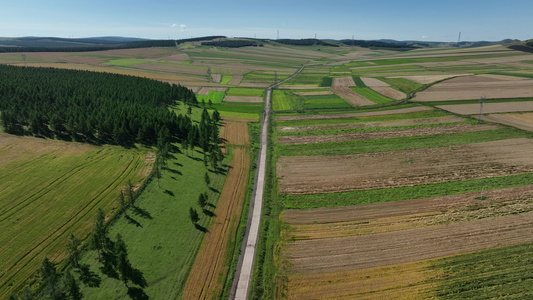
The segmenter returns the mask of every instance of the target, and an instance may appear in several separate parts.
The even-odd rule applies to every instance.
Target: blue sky
[[[133,0],[94,0],[90,1],[72,0],[23,0],[7,1],[0,8],[0,36],[8,37],[31,36],[81,37],[104,36],[122,36],[161,39],[171,38],[176,39],[212,35],[239,36],[263,38],[276,38],[279,29],[279,38],[308,38],[312,37],[340,39],[350,38],[361,39],[377,39],[457,41],[459,32],[463,41],[489,40],[494,41],[506,38],[525,39],[533,38],[533,1],[529,0],[449,0],[443,1],[425,0],[365,0],[319,0],[284,0],[257,1],[207,0],[172,1],[162,0],[145,1]]]

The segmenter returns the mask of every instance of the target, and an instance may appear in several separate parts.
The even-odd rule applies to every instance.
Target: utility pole
[[[482,96],[480,99],[480,109],[477,123],[479,124],[483,121],[481,119],[482,115],[482,111],[485,99],[485,96]]]
[[[277,31],[277,40],[279,40],[279,28]]]
[[[461,40],[461,32],[459,32],[458,41],[457,43],[459,44]]]

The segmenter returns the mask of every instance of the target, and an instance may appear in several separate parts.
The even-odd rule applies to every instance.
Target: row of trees
[[[165,83],[149,79],[115,74],[48,68],[19,67],[0,65],[0,98],[1,124],[5,131],[12,134],[56,137],[62,139],[72,139],[96,143],[111,143],[125,145],[137,142],[149,145],[156,145],[158,140],[165,135],[170,135],[180,139],[187,139],[191,131],[201,131],[196,128],[188,114],[177,115],[167,108],[178,100],[191,105],[197,105],[196,96],[191,90],[179,85]],[[193,134],[195,144],[200,146],[200,134]]]

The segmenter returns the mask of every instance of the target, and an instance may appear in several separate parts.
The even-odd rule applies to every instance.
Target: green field
[[[340,108],[349,108],[353,106],[335,94],[331,95],[323,95],[305,96],[301,96],[305,99],[303,105],[303,109],[317,109]]]
[[[220,84],[225,85],[226,85],[231,81],[232,77],[232,75],[223,75],[221,79]]]
[[[129,180],[136,185],[150,173],[150,165],[145,166],[145,158],[150,152],[146,149],[126,149],[115,146],[103,146],[99,147],[58,141],[46,141],[36,138],[12,138],[2,137],[4,143],[17,139],[8,147],[0,147],[0,154],[3,158],[0,164],[0,224],[2,231],[0,238],[0,269],[3,270],[0,276],[0,298],[6,298],[13,289],[20,289],[24,282],[34,275],[45,257],[57,262],[64,258],[66,241],[71,233],[83,239],[90,233],[92,221],[98,208],[102,208],[110,216],[117,207],[116,199]]]
[[[257,88],[229,88],[226,93],[227,96],[234,96],[253,97],[263,97],[265,93],[265,89]]]
[[[208,188],[204,181],[205,168],[200,151],[197,147],[191,157],[187,157],[184,153],[174,152],[167,168],[163,168],[162,177],[159,181],[155,179],[151,181],[136,202],[142,213],[138,213],[135,209],[131,209],[126,213],[130,218],[122,217],[114,223],[108,235],[114,240],[119,232],[128,246],[128,255],[133,266],[141,270],[148,283],[145,293],[152,299],[170,298],[174,299],[179,298],[183,290],[187,277],[205,233],[195,228],[189,217],[189,208],[193,207],[200,212],[200,225],[207,229],[212,217],[202,212],[197,202],[200,193],[208,192],[208,201],[212,206],[207,209],[213,211],[224,182],[225,174],[209,172],[212,189]],[[126,295],[127,290],[121,281],[108,278],[102,274],[103,281],[100,288],[84,288],[83,293],[87,299],[110,299]],[[90,264],[92,270],[100,274],[98,270],[97,256],[96,252],[88,252],[83,261]],[[231,157],[227,157],[226,162],[230,161]]]
[[[392,78],[380,77],[379,80],[381,80],[386,83],[388,83],[391,87],[395,88],[404,93],[408,95],[419,90],[424,87],[424,85],[419,83],[402,78]]]
[[[395,100],[394,100],[382,95],[368,87],[353,87],[352,90],[353,90],[365,98],[374,102],[377,104],[387,104],[395,102]]]
[[[291,106],[287,98],[291,96],[287,94],[291,93],[290,92],[281,90],[273,90],[272,98],[272,102],[273,110],[276,111],[290,110]]]
[[[126,67],[134,65],[146,63],[147,62],[143,60],[133,59],[112,59],[107,62],[107,64],[114,65],[112,66]]]
[[[207,95],[203,95],[197,94],[196,97],[198,102],[205,102],[206,104],[210,101],[214,104],[218,104],[222,103],[226,93],[222,91],[209,91]]]

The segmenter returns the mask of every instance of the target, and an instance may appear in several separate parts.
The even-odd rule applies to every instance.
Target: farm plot
[[[291,263],[291,272],[300,273],[310,273],[342,271],[392,265],[434,258],[497,247],[533,241],[531,230],[533,226],[533,211],[528,213],[443,225],[438,225],[390,232],[334,238],[297,241],[287,245],[288,259]]]
[[[446,116],[431,118],[425,118],[385,121],[363,122],[332,124],[301,125],[293,126],[281,126],[277,127],[277,131],[281,133],[298,132],[306,132],[330,130],[346,130],[362,128],[396,127],[399,126],[422,125],[456,123],[465,121],[467,119],[452,115]]]
[[[250,168],[248,148],[249,144],[248,126],[246,122],[232,121],[225,120],[224,125],[224,131],[220,134],[230,145],[237,146],[234,150],[234,157],[216,207],[213,221],[205,237],[190,274],[183,295],[183,299],[210,299],[219,297],[225,283],[219,279],[227,276],[229,267],[225,258],[233,252],[228,250],[240,245],[235,245],[236,233],[244,201]]]
[[[423,75],[401,76],[395,76],[390,78],[401,78],[413,81],[422,84],[431,84],[435,82],[440,81],[451,78],[463,76],[469,76],[472,74],[465,74],[449,75],[445,74],[447,75]]]
[[[483,116],[483,120],[486,120],[492,122],[499,123],[511,126],[525,130],[529,131],[533,131],[533,113],[515,113],[513,114],[497,114],[487,115]]]
[[[437,126],[424,127],[408,129],[385,130],[377,131],[364,131],[333,134],[311,135],[300,135],[278,136],[278,144],[283,145],[314,144],[312,143],[331,143],[361,140],[370,140],[396,138],[433,135],[442,134],[449,134],[480,131],[498,129],[500,126],[492,125],[479,125],[475,126],[467,124],[461,124],[459,125]]]
[[[365,190],[406,186],[501,176],[516,174],[529,173],[533,171],[533,165],[530,160],[533,156],[533,141],[525,138],[514,139],[434,148],[424,148],[365,153],[342,155],[320,156],[302,156],[280,157],[277,164],[277,173],[280,178],[279,185],[280,193],[297,194],[328,193],[355,190]]]
[[[71,233],[83,239],[89,234],[97,209],[101,208],[108,213],[115,209],[117,205],[116,201],[121,189],[130,181],[138,188],[139,184],[150,172],[155,156],[147,150],[127,150],[119,147],[109,146],[100,147],[27,137],[18,137],[0,134],[0,191],[0,227],[2,231],[0,239],[0,298],[6,298],[11,290],[17,289],[37,271],[46,256],[56,262],[66,257],[65,245]]]
[[[482,113],[485,114],[504,113],[511,112],[522,112],[533,111],[533,102],[527,101],[520,101],[518,102],[487,103],[483,104]],[[472,115],[479,114],[480,110],[480,104],[458,104],[456,105],[441,105],[436,107],[458,114],[465,115]]]
[[[405,98],[406,96],[405,94],[399,91],[392,88],[386,83],[378,79],[374,78],[363,77],[362,79],[366,86],[377,92],[382,95],[395,100],[400,100]]]
[[[504,80],[500,77],[490,77],[479,75],[473,75],[471,76],[464,76],[447,80],[436,84],[425,90],[418,93],[413,99],[413,101],[429,102],[433,101],[456,100],[463,100],[478,99],[483,96],[487,99],[501,99],[527,97],[533,97],[533,89],[531,88],[533,81],[528,79],[522,80]]]
[[[286,116],[280,116],[275,119],[278,121],[290,121],[309,120],[332,119],[344,119],[361,117],[372,116],[392,115],[401,114],[413,113],[417,112],[430,111],[434,110],[433,108],[424,106],[415,106],[406,108],[385,110],[357,113],[326,114],[322,115],[308,115]]]
[[[334,77],[331,90],[340,96],[340,97],[344,99],[348,102],[355,106],[359,106],[374,105],[375,103],[365,98],[351,89],[349,88],[356,86],[356,85],[352,77]]]

